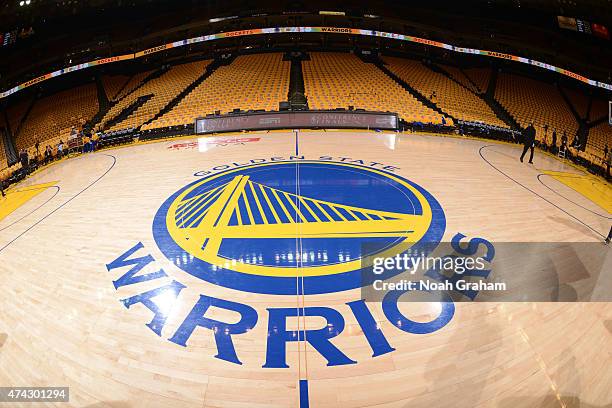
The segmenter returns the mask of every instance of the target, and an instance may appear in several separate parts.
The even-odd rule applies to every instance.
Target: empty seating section
[[[13,134],[14,135],[23,120],[28,108],[32,102],[32,98],[26,98],[6,108],[6,112],[8,117],[10,129]]]
[[[95,128],[110,131],[140,127],[144,130],[194,123],[195,118],[216,112],[227,113],[237,108],[244,110],[278,110],[279,102],[287,100],[290,83],[291,61],[284,61],[282,52],[239,56],[227,65],[220,66],[195,87],[194,82],[206,72],[211,60],[191,62],[171,67],[159,75],[150,76],[154,71],[143,72],[132,76],[120,75],[104,75],[101,79],[105,91],[112,104]],[[302,62],[304,86],[310,110],[354,107],[358,109],[396,112],[404,121],[452,125],[452,120],[426,106],[409,91],[373,64],[367,63],[350,53],[312,52],[309,60]],[[0,129],[11,129],[17,149],[28,149],[30,155],[35,154],[35,144],[39,141],[41,153],[47,144],[55,147],[61,138],[65,143],[72,126],[80,127],[92,119],[99,109],[96,84],[91,83],[36,100],[23,98],[7,107],[0,117]],[[430,98],[443,111],[457,119],[507,128],[481,96],[488,88],[492,72],[490,68],[476,68],[462,69],[447,65],[439,65],[450,77],[417,61],[392,57],[383,57],[388,69],[426,98]],[[494,97],[522,127],[534,122],[538,139],[542,140],[548,125],[548,142],[553,129],[557,130],[558,142],[565,131],[571,143],[578,129],[578,123],[561,92],[556,86],[518,75],[498,73]],[[605,120],[589,130],[589,140],[583,156],[596,163],[601,163],[604,145],[612,146],[612,127],[607,122],[608,100],[594,98],[589,111],[589,96],[578,88],[562,88],[565,94],[580,117],[590,121]],[[5,146],[0,139],[0,180],[8,178],[21,164],[7,168]],[[161,116],[162,110],[186,88],[191,91]],[[139,100],[139,105],[129,110]]]
[[[82,126],[98,112],[97,88],[95,84],[89,84],[57,93],[36,101],[33,107],[16,138],[17,149],[31,148],[36,142],[40,142],[41,148],[60,137],[60,133],[73,126]]]
[[[447,65],[441,65],[442,68],[455,80],[467,88],[471,91],[477,94],[483,93],[483,91],[469,79],[465,73],[459,68]]]
[[[604,100],[600,99],[593,99],[591,109],[589,113],[589,120],[592,121],[599,120],[604,117],[607,117],[609,113],[608,102]]]
[[[5,128],[5,124],[3,119],[0,119],[0,171],[8,166],[7,165],[7,160],[4,147],[4,144],[2,140],[2,136],[1,131],[2,133],[4,126]],[[0,182],[2,179],[1,174],[0,176]]]
[[[481,93],[485,93],[487,91],[489,84],[491,72],[491,68],[471,68],[463,70],[463,71],[467,77],[468,77],[474,82]]]
[[[454,117],[461,120],[475,122],[483,122],[488,124],[506,128],[508,127],[503,121],[499,119],[484,100],[442,74],[431,70],[418,61],[390,57],[385,59],[391,71],[426,97],[430,98],[436,92],[432,100],[440,109]]]
[[[563,91],[568,98],[576,112],[578,113],[579,117],[585,119],[587,114],[588,104],[589,99],[586,93],[577,91],[572,89],[564,88],[563,87]]]
[[[286,100],[289,88],[290,67],[292,63],[283,60],[283,53],[268,53],[263,54],[239,56],[231,64],[217,68],[210,76],[196,87],[171,110],[152,122],[142,127],[143,130],[178,125],[193,123],[196,117],[220,111],[226,113],[238,108],[245,110],[277,110],[280,102]]]
[[[153,73],[153,69],[149,71],[142,72],[134,75],[130,78],[128,83],[120,90],[113,100],[114,101],[120,100],[130,93],[144,81],[149,75]],[[109,98],[110,100],[110,95]]]
[[[121,89],[114,100],[108,99],[115,103],[105,114],[96,126],[96,129],[101,129],[111,120],[121,113],[121,111],[127,107],[137,99],[141,94],[137,92],[131,93],[136,87],[140,85],[143,80],[153,72],[151,70],[146,72],[140,73],[135,75],[130,78],[128,83]]]
[[[2,164],[0,164],[0,182],[7,180],[10,176],[12,172],[7,166],[6,160],[5,162],[3,159]]]
[[[18,162],[9,167],[7,163],[6,158],[4,158],[0,164],[0,181],[4,181],[10,178],[13,173],[18,170],[22,167],[20,163],[21,162]],[[3,153],[4,152],[3,147],[0,147],[0,150],[1,148]],[[0,153],[1,157],[2,153]]]
[[[375,66],[364,62],[353,54],[335,53],[310,53],[310,61],[302,61],[305,90],[310,109],[325,109],[346,108],[352,105],[354,108],[375,111],[389,111],[398,113],[400,117],[409,122],[417,122],[442,124],[442,115],[425,106],[414,97],[400,85]]]
[[[0,120],[0,128],[10,129],[13,134],[17,130],[23,119],[28,108],[32,102],[32,98],[26,98],[17,102],[6,108],[6,112],[8,119],[8,123],[5,122],[4,114],[0,112],[2,116]],[[0,139],[0,180],[7,179],[12,171],[16,169],[14,165],[12,169],[8,169],[6,153],[4,149],[4,144]]]
[[[114,101],[116,96],[129,79],[129,77],[124,75],[105,75],[102,77],[102,81],[107,97],[110,101]]]
[[[189,85],[205,72],[206,67],[211,61],[200,61],[174,66],[158,77],[152,79],[113,106],[109,112],[113,111],[111,118],[114,117],[127,107],[136,101],[140,96],[153,95],[153,96],[131,113],[124,119],[108,128],[104,127],[106,131],[110,131],[129,128],[137,128],[153,118],[158,113],[174,98]]]
[[[26,98],[6,108],[6,112],[9,120],[7,125],[2,112],[0,112],[0,129],[4,127],[6,129],[10,125],[11,130],[14,132],[17,128],[23,119],[28,107],[29,107],[32,102],[32,98]],[[21,168],[20,162],[12,165],[13,166],[8,167],[7,158],[4,143],[0,139],[0,181],[7,180],[13,172]]]
[[[536,129],[536,138],[543,141],[545,133],[544,126],[549,126],[548,135],[549,140],[553,129],[557,129],[557,134],[562,135],[565,131],[571,143],[578,128],[578,123],[561,95],[555,86],[517,75],[500,73],[497,80],[495,97],[508,111],[522,127],[526,127],[532,121]]]
[[[594,127],[589,130],[589,136],[586,151],[599,157],[603,158],[603,149],[607,143],[609,149],[612,148],[612,125],[609,124],[608,121],[604,121],[604,122]]]
[[[4,181],[10,178],[10,177],[12,173],[20,168],[20,164],[16,164],[10,167],[7,166],[7,163],[4,159],[0,165],[0,181]]]

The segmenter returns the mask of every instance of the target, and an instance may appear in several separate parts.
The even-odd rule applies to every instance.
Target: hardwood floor
[[[612,405],[612,288],[610,247],[601,243],[611,227],[612,214],[576,190],[552,177],[542,182],[544,172],[582,175],[580,170],[537,151],[533,165],[519,163],[519,146],[438,136],[365,132],[299,131],[225,135],[205,139],[185,138],[109,149],[59,162],[25,180],[17,188],[48,184],[53,186],[27,199],[0,220],[0,386],[70,386],[70,403],[56,406],[93,407],[543,407],[606,407]],[[360,282],[351,273],[359,268],[358,246],[373,232],[339,236],[378,218],[385,211],[414,220],[414,232],[446,244],[459,234],[489,242],[505,262],[495,276],[517,280],[537,293],[526,302],[514,301],[396,302],[361,302]],[[545,269],[523,269],[543,261],[516,254],[516,260],[507,261],[511,248],[567,243],[586,252],[563,251],[545,262],[556,271],[554,297],[538,298],[551,276]],[[189,228],[178,221],[181,212],[193,211],[193,223]],[[50,402],[38,404],[13,403],[6,406],[55,406]],[[391,235],[386,229],[375,236],[382,241]]]

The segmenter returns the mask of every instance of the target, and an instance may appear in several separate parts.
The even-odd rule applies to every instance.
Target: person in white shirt
[[[58,158],[62,158],[64,154],[64,144],[62,140],[60,140],[57,146],[57,154]]]

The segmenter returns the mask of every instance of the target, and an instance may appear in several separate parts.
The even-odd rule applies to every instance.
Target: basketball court
[[[601,243],[611,226],[611,186],[560,160],[537,150],[533,166],[519,161],[522,146],[481,140],[421,134],[314,130],[240,133],[200,138],[195,136],[121,146],[62,160],[40,170],[7,192],[0,214],[0,311],[0,384],[70,387],[70,406],[81,407],[535,407],[603,407],[612,405],[612,375],[609,358],[612,353],[612,312],[608,303],[612,264],[609,248]],[[599,256],[594,268],[585,254],[561,252],[554,260],[556,266],[583,264],[584,269],[559,272],[554,302],[470,302],[363,302],[359,274],[364,239],[388,245],[396,227],[409,224],[412,228],[400,238],[416,242],[476,241],[482,251],[514,244],[582,243]],[[523,278],[536,287],[545,279],[535,273]]]

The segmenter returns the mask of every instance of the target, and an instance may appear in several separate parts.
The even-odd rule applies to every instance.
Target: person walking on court
[[[525,130],[523,137],[524,148],[520,159],[521,163],[526,153],[530,148],[530,155],[529,164],[533,164],[534,149],[535,143],[536,132],[532,122]]]

